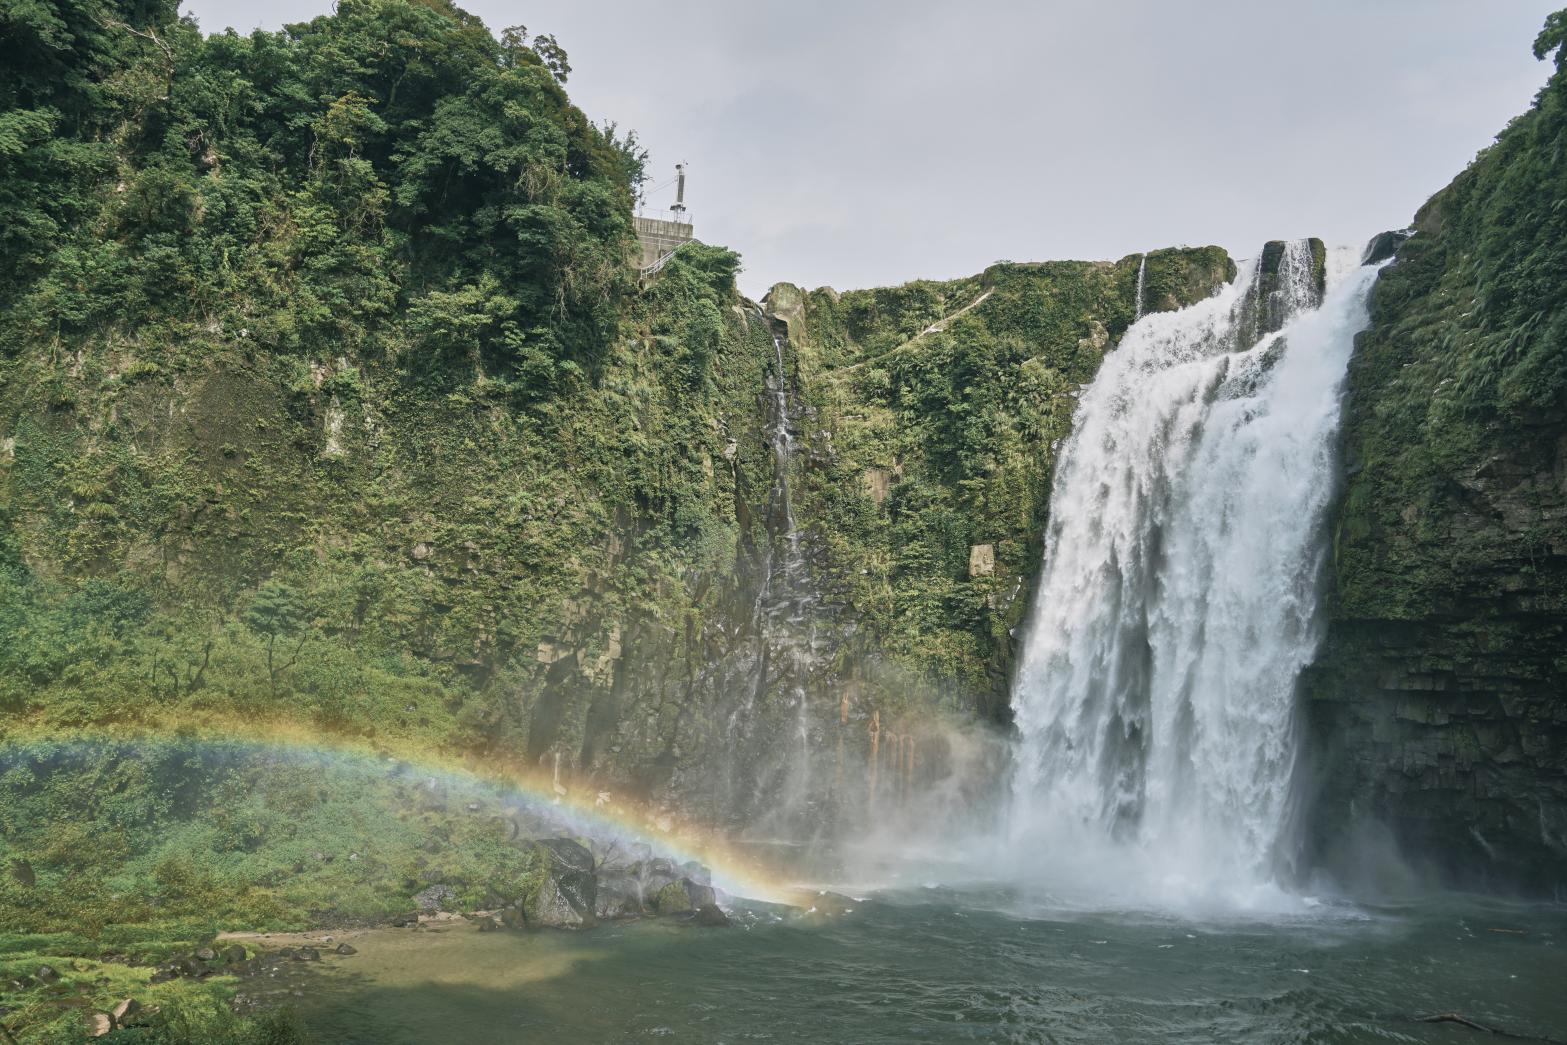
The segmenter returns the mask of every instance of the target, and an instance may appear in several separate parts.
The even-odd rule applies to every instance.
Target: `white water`
[[[1020,741],[1009,844],[1024,877],[1043,886],[1141,905],[1275,906],[1287,898],[1277,884],[1286,849],[1296,751],[1294,698],[1297,678],[1319,641],[1316,607],[1344,374],[1375,272],[1335,253],[1326,300],[1313,310],[1309,249],[1301,242],[1286,249],[1276,292],[1259,301],[1253,265],[1219,295],[1186,310],[1145,316],[1131,327],[1083,397],[1054,482],[1042,575],[1013,693]],[[1285,324],[1279,334],[1256,337],[1268,314]]]
[[[1134,322],[1141,319],[1144,313],[1145,276],[1147,256],[1145,252],[1140,259],[1136,280],[1135,289]]]

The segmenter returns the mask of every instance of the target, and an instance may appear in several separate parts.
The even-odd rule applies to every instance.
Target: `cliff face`
[[[1310,834],[1313,851],[1331,863],[1368,822],[1389,831],[1409,856],[1464,884],[1550,888],[1567,879],[1567,312],[1567,154],[1567,86],[1559,68],[1531,111],[1513,123],[1469,169],[1427,204],[1373,293],[1371,322],[1351,363],[1345,443],[1348,478],[1335,524],[1330,627],[1319,661],[1307,676],[1307,711],[1319,791]],[[1542,38],[1541,56],[1560,43]]]
[[[736,254],[693,243],[638,293],[629,230],[639,150],[570,106],[553,49],[493,38],[468,15],[439,3],[345,0],[333,14],[282,33],[204,38],[166,4],[125,10],[124,31],[83,20],[54,65],[8,62],[0,93],[8,134],[0,194],[18,217],[0,236],[0,727],[52,731],[302,721],[313,729],[514,758],[576,785],[642,796],[704,822],[757,825],[780,805],[792,809],[779,831],[818,821],[834,793],[863,788],[882,732],[897,735],[900,772],[910,772],[909,737],[943,718],[1003,720],[1011,639],[1038,552],[1054,445],[1070,424],[1072,395],[1134,315],[1138,262],[1001,265],[970,279],[845,294],[778,287],[763,308],[735,293]],[[1203,296],[1234,271],[1222,250],[1151,253],[1144,274],[1146,307],[1174,308]],[[920,764],[940,773],[951,744],[933,737]]]

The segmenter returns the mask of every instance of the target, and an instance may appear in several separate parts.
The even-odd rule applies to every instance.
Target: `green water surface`
[[[360,953],[313,970],[297,1003],[322,1041],[362,1043],[489,1042],[589,1043],[1214,1042],[1477,1042],[1509,1040],[1454,1023],[1423,1023],[1419,1017],[1452,1012],[1525,1041],[1567,1040],[1567,909],[1464,898],[1433,899],[1398,907],[1327,907],[1282,919],[1197,922],[1149,914],[1019,913],[1026,905],[1007,891],[927,889],[876,895],[833,917],[780,920],[765,909],[740,916],[730,929],[701,929],[658,921],[617,924],[587,932],[479,933],[462,923],[446,932],[383,930],[354,939]]]

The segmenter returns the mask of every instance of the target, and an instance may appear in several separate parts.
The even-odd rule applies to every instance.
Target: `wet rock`
[[[825,891],[819,891],[812,900],[809,908],[809,912],[829,916],[839,916],[852,912],[860,903],[851,896]]]
[[[247,957],[247,951],[242,945],[234,944],[224,948],[221,953],[222,960],[227,964],[237,964],[246,961]]]
[[[652,904],[659,915],[681,914],[696,911],[705,906],[714,904],[716,898],[712,887],[695,882],[688,878],[682,878],[664,886],[654,895]]]
[[[642,862],[635,868],[645,901],[654,896],[670,883],[678,881],[685,876],[676,867],[672,861],[660,858],[652,858]]]
[[[477,930],[480,932],[492,932],[497,931],[501,928],[501,924],[493,917],[486,916],[477,920]]]
[[[419,921],[419,911],[414,911],[401,914],[393,917],[390,922],[391,926],[399,928],[417,926]]]
[[[210,947],[203,947],[194,952],[194,957],[199,960],[205,962],[214,962],[218,960],[218,952]]]
[[[542,883],[523,900],[523,915],[529,926],[574,927],[592,926],[597,920],[597,878],[592,853],[584,846],[570,839],[549,839],[535,843],[535,858],[541,863]]]
[[[703,905],[697,909],[692,920],[693,924],[704,927],[729,927],[731,923],[727,915],[715,904],[710,903]]]
[[[602,920],[639,916],[645,912],[643,889],[639,877],[630,870],[600,871],[598,878],[595,913]]]
[[[342,956],[350,956],[358,953],[356,948],[349,944],[345,943],[341,943],[335,949],[335,953]]]
[[[1406,229],[1381,232],[1367,244],[1362,260],[1362,264],[1374,264],[1394,256],[1403,243],[1413,235],[1413,230]]]
[[[316,948],[305,946],[297,949],[294,956],[295,961],[309,962],[313,962],[322,960],[319,952]]]
[[[428,912],[449,909],[456,899],[456,893],[452,888],[444,884],[435,884],[419,892],[413,897],[413,901],[420,910]]]
[[[500,915],[500,922],[502,926],[511,929],[523,929],[527,924],[521,909],[516,907],[511,907],[503,910]]]

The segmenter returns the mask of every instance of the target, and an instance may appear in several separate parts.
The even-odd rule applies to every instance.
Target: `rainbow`
[[[293,720],[265,720],[210,717],[171,726],[152,723],[129,727],[65,727],[13,721],[0,725],[0,753],[39,746],[168,744],[177,743],[239,754],[285,753],[304,759],[327,759],[367,767],[392,761],[428,780],[460,789],[487,789],[565,822],[578,834],[647,844],[654,853],[679,863],[696,861],[710,869],[714,886],[734,896],[776,903],[800,903],[802,889],[784,881],[714,832],[678,823],[655,810],[561,778],[558,774],[500,758],[435,751],[394,739],[369,740],[321,731]]]

